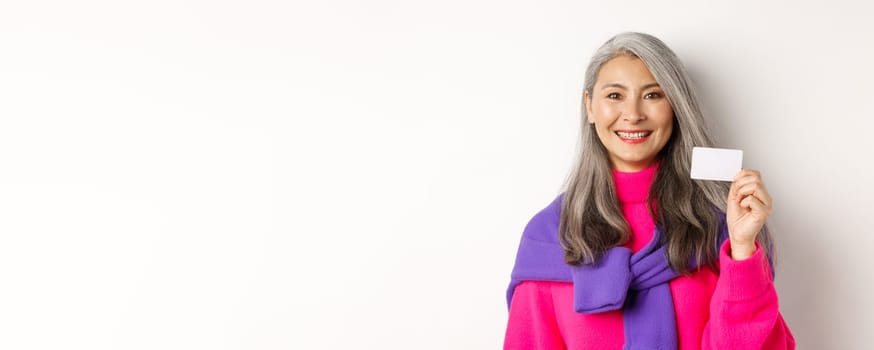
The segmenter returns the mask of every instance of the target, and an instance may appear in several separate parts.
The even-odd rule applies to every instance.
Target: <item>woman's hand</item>
[[[755,251],[755,244],[756,238],[772,211],[772,200],[766,189],[759,172],[751,169],[742,169],[735,177],[731,185],[727,200],[726,218],[730,239],[732,259],[741,260],[750,257]]]

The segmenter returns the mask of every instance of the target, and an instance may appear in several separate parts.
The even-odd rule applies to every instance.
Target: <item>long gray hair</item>
[[[699,106],[699,102],[685,68],[672,50],[659,39],[651,35],[633,32],[617,34],[605,43],[594,53],[585,73],[584,89],[591,98],[598,73],[606,62],[620,55],[629,55],[642,60],[667,96],[674,113],[672,135],[659,154],[657,161],[661,162],[649,193],[648,206],[656,224],[661,230],[669,261],[673,269],[681,273],[689,273],[689,263],[694,260],[699,266],[708,265],[716,271],[718,231],[723,222],[719,214],[725,212],[729,184],[724,182],[690,180],[691,151],[694,146],[713,147],[713,142]],[[561,244],[565,251],[565,261],[571,265],[594,263],[599,255],[610,248],[624,244],[629,240],[631,233],[619,205],[607,151],[596,134],[595,125],[587,122],[587,112],[583,101],[579,157],[563,186],[565,192],[559,228]],[[766,225],[756,239],[770,252],[771,248],[771,237]]]

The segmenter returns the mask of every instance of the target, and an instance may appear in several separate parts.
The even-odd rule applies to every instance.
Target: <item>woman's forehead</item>
[[[606,62],[599,71],[596,81],[596,85],[600,88],[606,88],[613,87],[626,89],[632,87],[644,89],[659,85],[658,84],[646,65],[642,60],[626,55],[621,55]]]

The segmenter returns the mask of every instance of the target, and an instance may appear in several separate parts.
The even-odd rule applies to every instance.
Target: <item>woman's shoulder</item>
[[[534,214],[527,224],[523,233],[523,239],[527,239],[545,242],[558,242],[558,229],[560,220],[560,216],[564,197],[564,192],[559,194],[547,205]]]

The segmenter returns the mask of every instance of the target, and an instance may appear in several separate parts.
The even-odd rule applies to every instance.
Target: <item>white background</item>
[[[0,12],[0,349],[500,349],[507,318],[504,294],[521,232],[528,220],[555,196],[571,165],[577,142],[583,71],[592,52],[611,35],[630,29],[660,36],[687,63],[721,146],[744,149],[745,166],[760,169],[776,203],[771,222],[779,243],[777,286],[783,313],[802,349],[866,349],[874,316],[872,273],[872,135],[874,112],[874,60],[872,11],[864,2],[832,1],[823,4],[758,2],[490,1],[155,1],[3,1]]]

